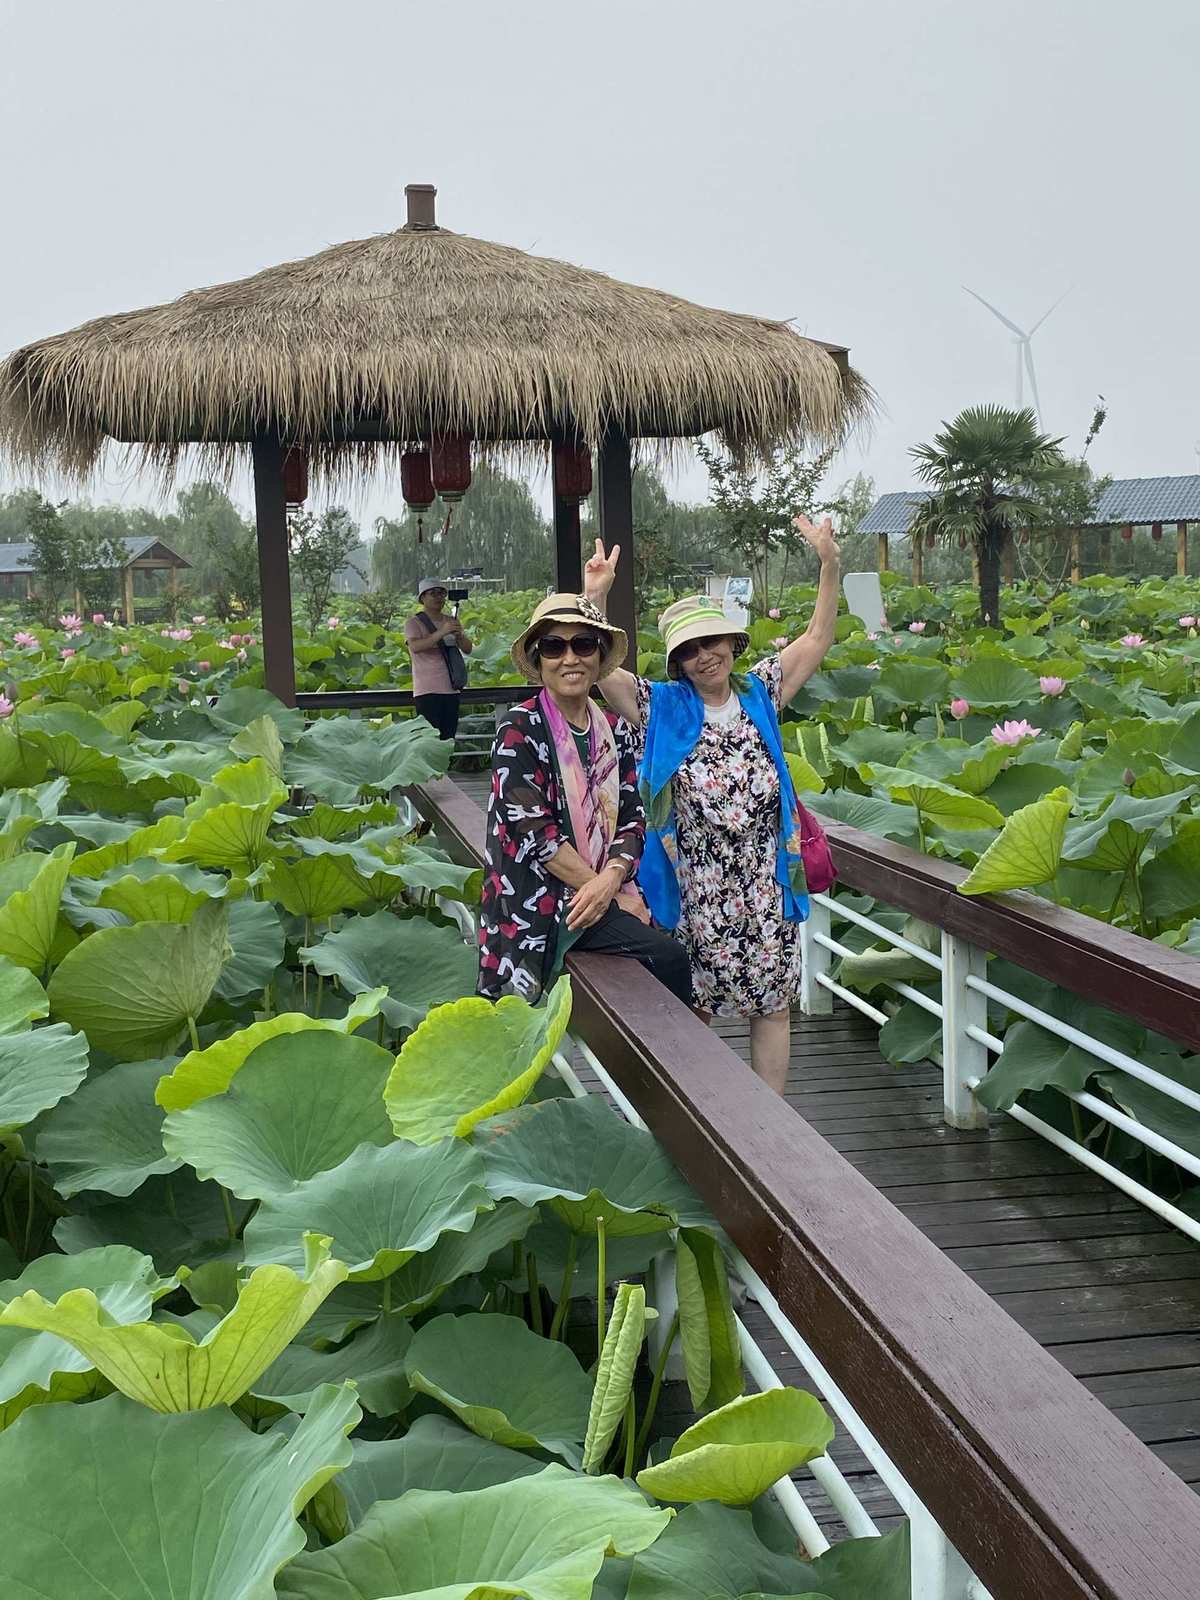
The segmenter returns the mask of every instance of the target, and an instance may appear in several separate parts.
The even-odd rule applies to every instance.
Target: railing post
[[[920,1502],[914,1500],[908,1511],[910,1530],[910,1580],[911,1600],[971,1600],[972,1596],[986,1593],[928,1511]]]
[[[666,1338],[678,1308],[675,1274],[675,1254],[669,1249],[661,1252],[653,1258],[650,1269],[648,1299],[658,1313],[657,1319],[650,1324],[647,1336],[651,1365],[656,1367]],[[682,1381],[686,1374],[681,1341],[677,1338],[667,1360],[664,1374],[666,1381]]]
[[[971,1079],[984,1077],[988,1069],[988,1054],[985,1044],[967,1034],[966,1029],[971,1025],[987,1031],[987,998],[966,984],[968,976],[985,977],[986,951],[943,930],[941,943],[943,964],[942,977],[943,1033],[942,1045],[945,1121],[952,1127],[966,1129],[987,1127],[988,1114],[967,1085]]]
[[[808,918],[801,926],[802,972],[800,1003],[802,1012],[807,1015],[829,1015],[833,1008],[833,995],[819,980],[819,975],[828,973],[831,962],[831,952],[817,940],[816,935],[830,936],[831,924],[829,908],[819,896],[810,896],[810,909]]]

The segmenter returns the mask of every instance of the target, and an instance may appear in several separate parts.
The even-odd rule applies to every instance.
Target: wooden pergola
[[[125,537],[126,558],[119,569],[121,575],[123,612],[126,623],[135,621],[135,580],[138,573],[149,575],[165,573],[168,587],[173,590],[177,587],[180,571],[192,567],[188,560],[155,537]],[[34,593],[34,575],[32,571],[33,546],[27,543],[0,543],[0,599],[25,600]],[[81,598],[77,591],[74,598],[75,609],[79,609]]]
[[[90,473],[108,440],[139,446],[145,461],[169,478],[188,449],[210,469],[227,471],[248,452],[252,462],[262,594],[262,632],[267,687],[288,704],[296,703],[285,466],[290,452],[302,451],[317,480],[336,484],[446,439],[467,440],[474,455],[542,459],[557,445],[594,457],[600,533],[624,551],[611,603],[613,615],[636,641],[631,466],[640,440],[660,447],[710,433],[741,458],[763,458],[781,443],[836,442],[871,405],[870,389],[850,366],[846,347],[803,338],[783,322],[713,310],[575,266],[463,236],[436,224],[433,185],[407,187],[407,222],[398,231],[347,244],[146,310],[104,318],[18,349],[0,367],[0,444],[16,461],[79,479]],[[582,582],[578,501],[554,495],[555,585],[573,593]]]

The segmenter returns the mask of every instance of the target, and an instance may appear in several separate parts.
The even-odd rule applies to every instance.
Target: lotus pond
[[[305,721],[253,685],[254,647],[199,639],[91,627],[72,646],[35,641],[5,652],[9,682],[24,668],[0,728],[0,1516],[6,1594],[50,1600],[380,1600],[384,1597],[681,1600],[686,1596],[823,1595],[842,1600],[908,1596],[907,1531],[838,1545],[810,1564],[765,1491],[828,1447],[833,1428],[818,1400],[795,1389],[745,1394],[719,1230],[654,1141],[595,1098],[573,1099],[549,1069],[570,1020],[565,979],[539,1008],[474,999],[475,957],[454,910],[477,897],[478,879],[416,833],[400,788],[443,771],[449,752],[423,722]],[[681,1347],[697,1421],[676,1439],[661,1439],[654,1414],[667,1351]],[[677,1264],[679,1318],[658,1331],[641,1277],[663,1251]],[[223,672],[227,686],[210,700],[192,686]]]

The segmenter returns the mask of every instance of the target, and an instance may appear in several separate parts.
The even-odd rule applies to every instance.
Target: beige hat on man
[[[608,648],[603,653],[599,674],[601,680],[620,667],[627,653],[627,637],[622,629],[610,623],[593,603],[581,595],[557,593],[550,595],[536,607],[530,622],[512,646],[511,655],[515,664],[531,683],[540,682],[540,675],[529,648],[534,637],[546,622],[557,621],[589,625],[608,641]]]

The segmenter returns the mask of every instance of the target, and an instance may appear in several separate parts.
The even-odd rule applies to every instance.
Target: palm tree
[[[929,443],[911,449],[919,477],[932,488],[929,498],[919,509],[910,529],[914,537],[971,538],[978,557],[981,624],[997,628],[1000,623],[1000,568],[1004,547],[1016,530],[1045,522],[1046,498],[1065,485],[1076,469],[1061,452],[1062,440],[1040,434],[1033,409],[1017,410],[991,405],[966,409]]]

